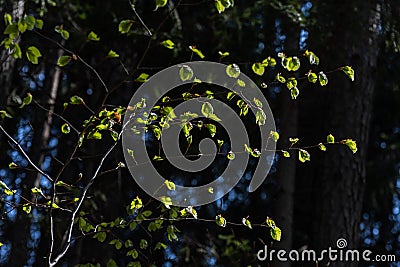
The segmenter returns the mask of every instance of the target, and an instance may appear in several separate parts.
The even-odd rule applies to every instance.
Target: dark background
[[[399,26],[400,2],[385,0],[351,1],[235,1],[235,6],[218,15],[214,1],[170,0],[167,6],[154,11],[154,1],[136,1],[136,11],[154,34],[150,38],[127,1],[57,1],[54,6],[48,0],[14,1],[0,0],[0,13],[43,15],[44,27],[41,31],[24,33],[19,41],[22,50],[33,44],[44,54],[37,65],[32,65],[25,59],[14,60],[2,46],[0,81],[0,107],[13,115],[13,119],[5,119],[0,123],[22,146],[37,165],[51,174],[57,173],[68,158],[77,139],[77,135],[61,133],[60,127],[64,122],[48,110],[61,114],[81,131],[83,120],[92,115],[86,107],[69,105],[64,111],[63,105],[73,95],[80,95],[90,109],[100,112],[106,92],[95,74],[81,62],[75,61],[62,68],[56,66],[57,59],[63,51],[56,43],[62,44],[96,69],[111,91],[105,105],[125,107],[140,83],[134,81],[141,72],[152,74],[166,67],[191,60],[201,60],[187,48],[193,44],[204,53],[207,61],[220,61],[218,51],[229,51],[231,55],[221,61],[226,64],[235,63],[258,84],[264,82],[269,85],[264,91],[274,114],[280,136],[279,148],[288,147],[288,137],[300,137],[300,146],[314,145],[324,141],[329,133],[339,140],[351,138],[357,141],[358,151],[354,156],[345,146],[329,146],[328,151],[310,150],[311,162],[299,163],[294,156],[289,159],[279,156],[263,185],[254,193],[247,193],[248,182],[258,160],[250,162],[246,175],[234,190],[217,202],[197,209],[200,217],[212,218],[221,213],[229,221],[239,222],[248,214],[253,222],[263,222],[267,216],[271,216],[282,230],[282,241],[273,243],[266,228],[249,229],[230,225],[222,229],[212,222],[186,221],[177,223],[179,241],[169,243],[162,232],[151,233],[150,240],[163,240],[169,247],[164,251],[145,251],[138,256],[143,266],[267,266],[255,258],[256,252],[266,244],[275,248],[298,249],[302,247],[321,249],[336,245],[336,239],[346,238],[349,248],[369,249],[375,253],[400,255],[400,155]],[[50,194],[51,185],[40,175],[33,171],[21,154],[12,147],[5,135],[0,134],[0,179],[19,193],[13,196],[1,195],[2,217],[0,223],[0,264],[7,266],[45,266],[49,245],[49,218],[47,209],[35,207],[29,215],[22,211],[23,196],[34,200],[31,188],[40,186],[45,194]],[[138,188],[126,168],[100,176],[90,189],[82,210],[86,212],[85,218],[94,225],[126,214],[125,208],[137,194],[147,202],[147,195]],[[317,70],[328,72],[329,86],[323,87],[304,82],[299,83],[300,96],[293,101],[287,88],[273,83],[278,68],[268,69],[261,78],[252,72],[251,65],[279,52],[301,57],[306,49],[315,52],[321,60]],[[79,263],[100,263],[105,266],[110,257],[123,267],[129,260],[125,253],[74,230],[75,241],[59,266],[73,266]],[[76,195],[87,182],[112,139],[107,136],[100,140],[88,140],[62,174],[62,180],[76,185]],[[104,170],[113,169],[123,158],[120,144],[106,161]],[[121,239],[129,238],[135,242],[148,236],[144,230],[130,231],[126,229],[117,233]],[[196,177],[183,176],[157,162],[159,168],[180,184]],[[61,239],[66,220],[65,214],[55,210],[56,237]],[[118,33],[118,23],[123,19],[133,19],[134,23],[128,36]],[[17,103],[28,91],[44,109],[33,103],[22,110]],[[357,73],[352,83],[337,67],[351,65]],[[61,24],[72,34],[66,42],[53,29]],[[86,37],[91,30],[101,36],[101,42],[87,42]],[[169,50],[159,44],[166,39],[174,40],[175,50]],[[112,59],[105,57],[110,49],[119,52],[120,58]],[[360,266],[400,266],[395,263],[369,264],[360,262]],[[27,167],[9,171],[9,162]],[[223,157],[215,162],[217,168],[223,168],[226,161]],[[303,63],[298,76],[308,72],[309,65]],[[338,262],[329,266],[357,266],[353,263]],[[257,135],[257,128],[249,123],[250,131]],[[316,263],[302,263],[297,266],[316,266]],[[290,266],[289,263],[276,263],[272,266]],[[202,135],[200,131],[194,140],[194,145]],[[219,173],[211,171],[208,175],[213,177]],[[155,209],[158,204],[152,201],[150,206]],[[1,20],[0,31],[6,25]],[[253,140],[256,147],[259,136]]]

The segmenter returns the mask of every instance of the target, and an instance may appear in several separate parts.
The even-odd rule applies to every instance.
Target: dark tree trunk
[[[356,3],[348,1],[324,1],[324,3],[315,3],[317,12],[317,25],[311,33],[310,49],[319,54],[322,61],[322,69],[331,70],[344,65],[352,65],[357,73],[354,83],[348,80],[343,72],[331,73],[328,88],[316,88],[308,93],[300,108],[302,125],[306,131],[300,134],[310,141],[325,139],[327,135],[331,133],[335,136],[337,141],[347,138],[356,139],[359,150],[354,156],[347,147],[337,146],[328,146],[328,151],[323,154],[316,151],[311,157],[311,165],[315,168],[310,168],[302,173],[299,182],[306,186],[312,186],[312,190],[303,190],[304,194],[311,193],[311,198],[307,198],[312,208],[299,216],[298,221],[308,225],[306,230],[311,240],[311,247],[319,249],[326,249],[330,246],[335,248],[337,239],[342,238],[347,239],[347,248],[354,249],[359,247],[360,236],[359,225],[361,217],[363,196],[365,185],[365,174],[368,138],[377,59],[379,42],[378,37],[378,26],[380,22],[379,6],[376,1],[360,1]],[[356,266],[357,262],[337,262],[333,266]],[[318,49],[314,44],[319,44]]]

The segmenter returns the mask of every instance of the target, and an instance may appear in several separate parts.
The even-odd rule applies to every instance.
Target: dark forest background
[[[295,158],[278,157],[264,184],[254,193],[247,193],[249,178],[257,160],[250,162],[246,175],[233,191],[219,201],[196,209],[200,217],[213,219],[217,214],[223,214],[227,221],[241,222],[241,218],[248,216],[254,221],[263,221],[269,215],[282,230],[282,240],[274,243],[266,229],[252,229],[231,225],[222,228],[211,222],[189,220],[177,222],[179,241],[169,242],[164,231],[148,232],[144,230],[119,229],[115,235],[124,240],[130,239],[137,247],[143,238],[152,245],[139,253],[138,260],[144,266],[315,266],[317,263],[269,263],[257,261],[256,252],[266,244],[274,248],[298,249],[305,248],[323,249],[335,245],[338,238],[346,238],[349,248],[369,249],[377,254],[394,254],[400,260],[400,175],[400,2],[395,0],[315,1],[286,0],[258,1],[235,0],[234,6],[219,14],[214,1],[190,0],[169,0],[166,6],[156,9],[155,1],[135,1],[133,10],[129,1],[31,0],[0,0],[0,14],[12,14],[14,20],[29,14],[44,21],[43,28],[25,32],[17,40],[22,50],[34,44],[43,53],[38,64],[32,64],[24,57],[16,60],[3,45],[1,49],[0,92],[0,108],[14,117],[1,119],[1,126],[20,144],[37,166],[52,175],[58,173],[68,159],[77,141],[77,134],[62,134],[61,127],[64,123],[60,115],[81,131],[83,121],[104,107],[126,106],[134,92],[142,84],[135,79],[143,72],[151,75],[168,66],[201,58],[191,52],[188,46],[195,46],[203,52],[206,60],[228,64],[235,63],[258,84],[266,83],[269,87],[263,89],[274,114],[280,137],[277,147],[289,146],[289,137],[299,137],[301,146],[315,145],[332,133],[338,140],[349,138],[357,140],[358,152],[354,154],[343,146],[329,146],[327,151],[311,150],[311,162],[301,163]],[[46,266],[50,240],[48,208],[34,207],[28,215],[22,208],[26,198],[34,202],[39,197],[30,191],[35,187],[42,188],[44,195],[50,194],[53,186],[31,166],[2,131],[0,135],[0,180],[17,193],[11,196],[1,192],[0,251],[0,266]],[[135,183],[127,169],[120,168],[100,176],[91,187],[81,209],[86,213],[79,216],[94,225],[123,217],[133,198],[139,195],[146,203],[150,199]],[[289,91],[273,82],[277,72],[271,68],[261,77],[252,73],[251,64],[280,52],[301,57],[307,49],[319,56],[321,69],[327,72],[329,82],[326,87],[305,83],[299,84],[300,96],[292,101]],[[110,245],[84,234],[77,225],[73,230],[74,242],[58,266],[71,266],[88,263],[106,265],[111,258],[120,266],[127,266],[132,257]],[[108,135],[101,140],[87,140],[62,174],[62,181],[75,186],[65,194],[79,195],[98,165],[102,156],[113,141]],[[94,68],[110,90],[109,95],[92,69],[77,59],[62,67],[57,66],[57,59],[63,55],[71,55],[63,47],[77,55]],[[121,146],[117,145],[105,162],[102,170],[111,170],[124,161]],[[61,240],[70,215],[54,209],[57,240]],[[134,21],[129,34],[118,33],[119,21],[128,19]],[[355,71],[355,81],[351,82],[338,68],[349,64]],[[85,101],[85,105],[62,105],[78,94]],[[34,101],[23,109],[17,108],[29,91]],[[358,266],[353,262],[323,263],[317,266]],[[61,25],[71,36],[65,41],[54,28]],[[101,37],[100,42],[89,42],[86,36],[91,30]],[[400,266],[396,263],[358,263],[362,266]],[[168,39],[174,41],[175,49],[168,49],[159,43]],[[153,250],[157,239],[168,245],[167,249]],[[118,58],[106,57],[111,49],[119,54]],[[175,183],[183,182],[194,177],[176,177]],[[218,51],[229,51],[230,55],[221,59]],[[4,32],[6,23],[0,20],[0,33]],[[303,64],[300,71],[307,73],[309,67]],[[8,167],[12,161],[20,167],[15,169]],[[174,171],[163,169],[173,177]],[[156,202],[151,203],[153,210],[158,207]],[[149,36],[146,25],[153,34]]]

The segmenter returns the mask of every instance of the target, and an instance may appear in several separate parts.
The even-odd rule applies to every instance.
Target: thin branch
[[[148,35],[148,36],[152,36],[152,32],[150,30],[141,18],[136,10],[135,6],[132,1],[129,1],[130,4],[132,9],[136,16],[139,20],[142,25],[145,29]]]
[[[84,189],[75,209],[73,210],[69,225],[67,230],[66,231],[67,236],[67,240],[65,245],[61,252],[58,254],[54,260],[49,259],[49,266],[55,266],[61,258],[65,255],[69,248],[71,244],[72,234],[74,223],[75,217],[79,210],[82,205],[88,191],[95,180],[98,176],[99,172],[102,167],[105,160],[112,151],[116,146],[121,137],[122,131],[120,132],[118,139],[114,143],[107,151],[102,158],[95,172]]]
[[[18,142],[1,126],[3,125],[0,125],[0,129],[18,148],[18,149],[24,156],[32,166],[34,168],[41,174],[45,177],[51,182],[53,182],[53,179],[46,173],[33,163],[29,156],[27,154]]]
[[[104,81],[96,70],[89,64],[78,55],[76,54],[72,51],[68,49],[64,46],[58,42],[54,40],[35,30],[34,31],[34,32],[43,38],[55,44],[62,49],[72,55],[75,55],[77,59],[81,62],[93,72],[99,80],[105,89],[107,93],[109,92],[108,88]]]

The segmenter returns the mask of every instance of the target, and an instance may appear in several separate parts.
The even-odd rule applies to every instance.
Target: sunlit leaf
[[[198,49],[197,50],[196,46],[189,46],[189,49],[196,54],[202,59],[205,57],[203,53]]]
[[[223,218],[221,214],[220,214],[216,216],[215,220],[217,225],[223,227],[227,226],[226,225],[226,219],[224,217]]]
[[[330,143],[335,143],[335,139],[333,135],[331,134],[330,133],[327,137],[327,142]]]
[[[173,41],[172,43],[172,41],[168,39],[169,40],[162,41],[161,44],[162,45],[167,48],[170,49],[174,49],[175,45]]]
[[[238,78],[241,72],[239,66],[235,64],[231,64],[226,67],[226,72],[228,76],[234,78]]]
[[[66,134],[70,133],[70,127],[68,123],[64,123],[61,128],[62,133]]]
[[[344,73],[352,80],[350,81],[354,81],[354,72],[353,68],[349,66],[344,66],[346,67],[341,68]]]
[[[181,80],[183,81],[187,81],[192,79],[194,75],[194,73],[191,67],[187,65],[182,65],[182,66],[179,71],[179,75]]]
[[[121,34],[125,34],[129,32],[132,25],[133,25],[134,21],[132,20],[122,20],[119,24],[119,28],[118,26],[119,31]]]
[[[39,50],[34,46],[29,46],[26,51],[26,55],[29,61],[34,64],[38,64],[38,58],[42,56]]]
[[[72,57],[70,56],[62,56],[58,58],[57,65],[61,67],[62,67],[68,64],[72,59]]]
[[[299,160],[299,161],[305,163],[303,162],[310,161],[310,156],[309,152],[303,149],[299,149],[299,154],[298,152]]]
[[[92,31],[88,34],[88,37],[87,35],[88,40],[95,41],[100,41],[100,37],[95,33]]]
[[[355,141],[351,139],[344,139],[346,140],[342,140],[340,143],[347,145],[351,150],[353,153],[353,154],[357,152],[358,148],[357,150],[357,145]]]

